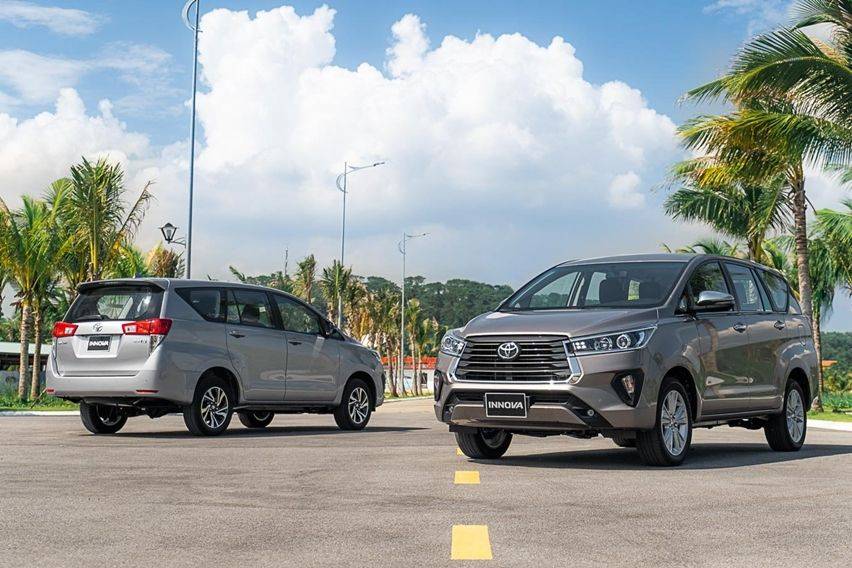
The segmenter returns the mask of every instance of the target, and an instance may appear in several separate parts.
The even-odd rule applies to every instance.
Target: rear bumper
[[[192,395],[187,393],[186,382],[182,376],[178,377],[170,376],[158,370],[144,369],[131,376],[64,376],[57,373],[51,357],[48,361],[46,372],[46,385],[53,395],[62,398],[80,399],[95,398],[148,398],[164,400],[178,404],[187,404],[191,402]]]

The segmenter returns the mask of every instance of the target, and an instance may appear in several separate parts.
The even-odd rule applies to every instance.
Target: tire
[[[239,421],[247,428],[256,429],[261,429],[267,427],[272,421],[275,415],[271,412],[239,412],[237,413]]]
[[[780,414],[771,416],[767,424],[764,428],[765,436],[772,450],[785,452],[798,451],[802,446],[806,437],[807,425],[807,412],[804,402],[805,398],[801,387],[796,381],[788,380],[785,392],[783,408]]]
[[[79,410],[82,422],[86,429],[94,434],[113,434],[119,431],[127,423],[127,416],[119,407],[99,404],[92,404],[82,401],[79,405]]]
[[[512,440],[512,434],[503,430],[478,429],[474,432],[459,432],[455,433],[458,446],[465,455],[473,459],[499,459],[507,452]]]
[[[217,376],[208,376],[202,378],[197,385],[192,403],[183,409],[184,421],[189,431],[195,435],[211,436],[220,434],[227,429],[233,414],[234,397],[228,384],[225,380]]]
[[[641,460],[647,465],[656,466],[676,466],[683,462],[690,448],[692,432],[692,417],[689,397],[684,386],[672,377],[666,377],[662,383],[657,406],[655,426],[652,430],[637,431],[637,446]]]
[[[633,438],[626,437],[625,435],[614,435],[611,439],[616,445],[622,448],[636,448],[637,444],[637,441],[635,437]]]
[[[340,405],[334,410],[334,418],[338,427],[343,430],[363,430],[367,425],[372,415],[373,401],[369,389],[365,381],[356,378],[349,381],[344,389]]]

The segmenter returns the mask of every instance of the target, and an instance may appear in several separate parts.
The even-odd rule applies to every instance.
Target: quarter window
[[[228,322],[257,327],[272,328],[271,312],[268,301],[267,294],[264,292],[251,290],[234,290],[229,294],[228,311]]]
[[[200,315],[207,321],[221,322],[225,321],[222,298],[222,290],[215,288],[180,288],[175,290],[178,295],[185,301]]]
[[[751,270],[747,267],[737,264],[725,262],[726,267],[731,278],[732,284],[740,306],[740,310],[753,312],[758,311],[763,311],[767,308],[763,304],[759,286],[753,275]]]
[[[280,315],[283,326],[286,331],[315,335],[319,335],[321,330],[318,318],[314,313],[304,306],[286,297],[275,295],[275,299]]]

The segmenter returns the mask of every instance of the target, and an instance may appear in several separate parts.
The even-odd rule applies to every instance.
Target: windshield
[[[158,317],[162,303],[163,291],[155,287],[146,285],[110,285],[101,287],[91,288],[82,291],[70,309],[66,321],[73,322],[119,320],[140,320]]]
[[[564,266],[554,268],[522,287],[501,306],[500,311],[565,309],[618,308],[645,308],[661,305],[672,289],[686,263],[682,262],[614,262],[597,264]]]

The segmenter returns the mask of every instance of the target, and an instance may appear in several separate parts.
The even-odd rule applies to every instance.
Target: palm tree
[[[108,272],[109,278],[133,278],[146,276],[150,276],[144,254],[136,247],[132,245],[128,245],[123,247],[116,261]]]
[[[338,313],[338,303],[340,299],[345,298],[347,288],[352,277],[352,270],[344,267],[339,261],[335,260],[331,266],[323,269],[322,276],[319,282],[320,287],[323,293],[328,300],[328,313],[329,319],[333,320],[337,319]]]
[[[742,255],[739,250],[740,244],[712,238],[705,238],[688,245],[673,250],[670,246],[663,243],[662,248],[668,252],[673,252],[714,255],[735,257],[740,258]]]
[[[748,180],[736,179],[736,172],[730,172],[726,175],[733,183],[716,184],[707,181],[714,176],[706,174],[709,168],[725,168],[710,157],[685,161],[674,167],[673,181],[683,183],[683,187],[668,197],[664,204],[665,212],[673,218],[689,221],[699,221],[709,225],[724,235],[746,241],[748,258],[762,263],[765,259],[764,243],[770,231],[781,231],[789,225],[790,207],[785,181],[782,176],[776,176],[761,184],[753,184]]]
[[[412,390],[412,394],[419,395],[419,367],[418,363],[419,359],[415,337],[423,319],[423,313],[421,309],[420,301],[416,298],[412,298],[406,303],[405,314],[407,341],[411,349],[413,373]],[[404,374],[401,386],[404,392]],[[404,357],[403,359],[403,369],[404,367]]]
[[[301,261],[297,263],[297,268],[294,285],[294,290],[297,295],[308,303],[312,303],[313,299],[313,288],[316,278],[317,263],[314,255],[310,254]]]
[[[73,246],[69,252],[65,276],[67,284],[72,291],[82,280],[103,278],[120,261],[124,248],[129,245],[135,232],[142,220],[152,197],[149,191],[150,182],[146,184],[137,199],[129,206],[124,201],[126,191],[123,172],[119,164],[110,164],[100,159],[94,164],[83,158],[81,163],[71,167],[71,178],[54,183],[48,198],[59,211],[63,229],[73,240]]]
[[[185,273],[185,266],[182,254],[178,253],[173,250],[164,248],[161,242],[150,250],[145,257],[144,262],[144,268],[147,273],[155,277],[170,278],[178,278]]]
[[[740,50],[726,75],[686,94],[693,100],[725,99],[734,102],[740,108],[736,112],[716,117],[699,117],[680,129],[690,148],[702,148],[756,178],[783,172],[792,191],[796,258],[801,302],[804,314],[811,319],[814,336],[819,332],[813,322],[813,293],[810,279],[804,168],[806,164],[824,166],[834,163],[848,164],[852,155],[852,80],[852,4],[847,0],[800,0],[797,6],[798,21],[792,29],[781,28],[753,39]],[[815,24],[825,24],[832,30],[829,44],[812,39],[801,30]]]
[[[40,356],[42,316],[45,302],[58,271],[59,259],[66,249],[66,242],[58,228],[58,208],[50,207],[48,203],[24,196],[22,210],[12,212],[0,198],[0,261],[15,285],[20,309],[20,345],[18,397],[24,400],[26,396],[26,383],[28,375],[29,341],[29,324],[32,317],[36,331],[35,369],[33,373],[31,391],[37,394],[38,382],[38,363]]]

